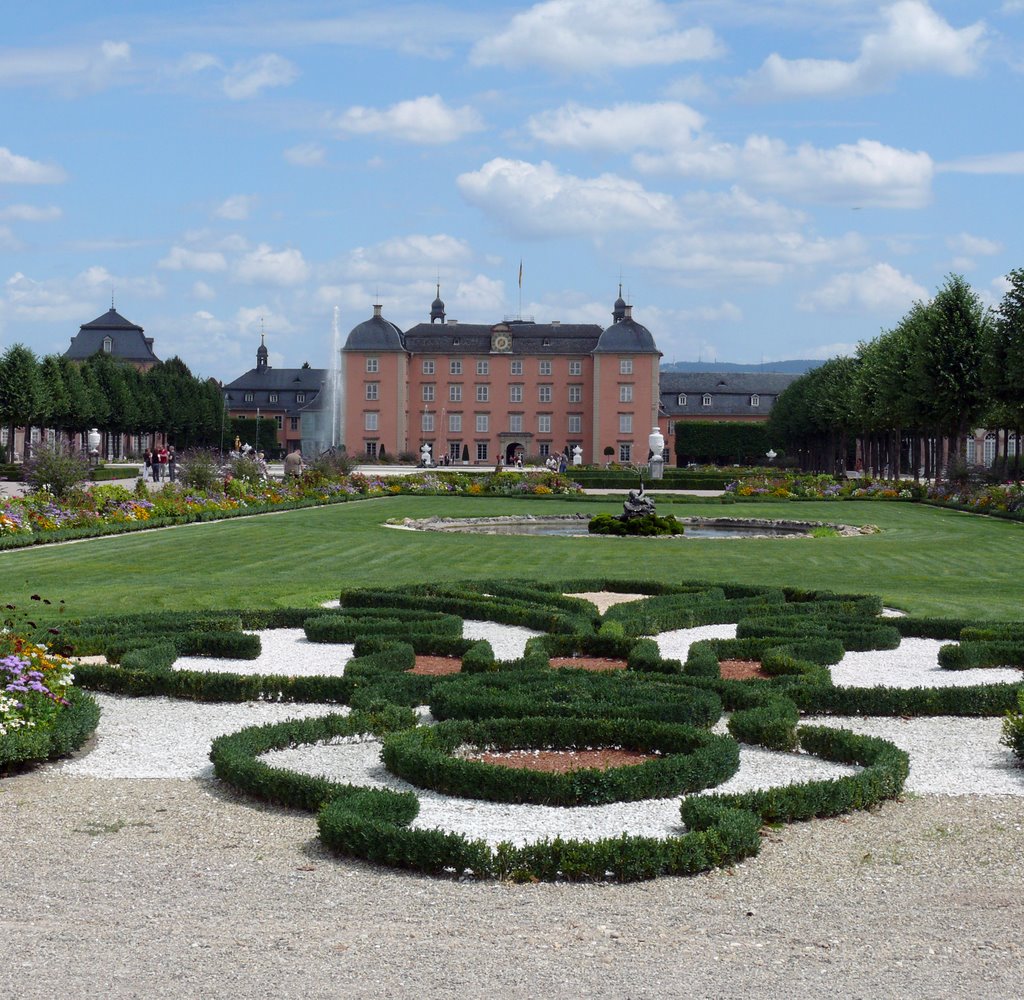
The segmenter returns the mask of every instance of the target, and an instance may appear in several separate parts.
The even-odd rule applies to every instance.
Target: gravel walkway
[[[249,724],[333,711],[324,705],[210,705],[101,695],[102,721],[93,743],[74,759],[0,780],[0,860],[0,995],[23,998],[278,997],[720,997],[1018,997],[1024,972],[1020,927],[1024,925],[1024,773],[998,743],[998,719],[807,719],[888,738],[912,753],[908,797],[867,813],[786,827],[767,836],[760,856],[728,871],[626,886],[502,885],[431,879],[333,858],[318,845],[313,817],[243,801],[209,777],[209,739]],[[631,821],[668,832],[678,817],[677,800],[575,810],[444,800],[421,793],[425,811],[418,822],[522,841],[542,834],[540,812],[571,814],[572,832],[607,830],[628,821],[616,810],[644,807]],[[906,640],[897,652],[850,654],[833,670],[838,683],[865,683],[874,670],[888,683],[929,684],[948,677],[978,682],[983,672],[937,672],[925,640]],[[272,756],[289,766],[389,783],[370,740],[285,751]],[[829,768],[807,757],[744,748],[736,787],[780,779],[806,766]],[[339,672],[351,651],[277,634],[312,672],[317,657]],[[502,659],[520,655],[529,631],[467,621],[465,634],[489,634]],[[658,637],[665,655],[679,656],[707,630],[683,630]],[[264,643],[264,661],[242,661],[247,669],[267,673],[276,656]],[[224,661],[200,661],[217,670]]]

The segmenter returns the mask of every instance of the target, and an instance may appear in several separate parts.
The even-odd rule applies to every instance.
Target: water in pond
[[[448,526],[443,530],[463,533],[566,537],[585,536],[589,534],[586,520],[565,521],[528,521],[500,524],[491,523]],[[748,537],[784,537],[805,534],[804,530],[763,526],[749,526],[701,524],[689,525],[685,527],[685,538],[705,538],[732,539]]]

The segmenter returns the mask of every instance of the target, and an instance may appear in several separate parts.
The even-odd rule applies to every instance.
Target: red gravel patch
[[[765,672],[760,661],[752,660],[744,660],[726,659],[719,662],[722,679],[730,680],[769,679],[770,675]]]
[[[468,754],[465,759],[512,768],[555,773],[566,773],[577,770],[590,769],[604,770],[615,767],[638,765],[657,756],[639,751],[616,748],[599,748],[595,749],[533,750],[529,749],[520,749],[505,751],[486,751]]]
[[[406,673],[421,675],[440,676],[453,674],[461,672],[461,659],[457,657],[417,655],[415,659],[415,666],[406,671]]]
[[[606,671],[625,670],[627,666],[626,660],[613,658],[591,657],[551,657],[550,661],[552,668],[571,668],[592,671]]]

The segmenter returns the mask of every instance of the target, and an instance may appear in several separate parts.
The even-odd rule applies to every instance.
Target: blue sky
[[[963,273],[988,303],[998,303],[1007,270],[1024,265],[1020,242],[1024,142],[1020,122],[1024,60],[1024,0],[899,0],[883,3],[854,0],[548,0],[538,3],[187,2],[40,2],[6,10],[0,50],[0,347],[23,341],[39,353],[64,350],[78,327],[108,309],[112,289],[118,310],[154,335],[159,356],[181,355],[196,373],[230,380],[252,365],[262,321],[274,366],[327,365],[334,307],[344,332],[371,314],[374,300],[403,328],[427,318],[437,279],[451,319],[490,323],[520,312],[519,265],[523,261],[522,315],[607,324],[620,275],[635,316],[652,330],[667,360],[754,361],[842,354],[897,322],[914,300],[931,296],[949,272]]]

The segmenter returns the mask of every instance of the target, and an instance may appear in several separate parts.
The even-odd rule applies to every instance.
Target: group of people
[[[146,476],[151,477],[153,482],[167,481],[175,482],[177,473],[176,464],[176,454],[173,446],[161,446],[154,450],[146,449],[143,456]]]
[[[561,473],[565,473],[568,466],[568,459],[565,453],[561,453],[560,455],[549,455],[545,462],[545,466],[549,471]]]

